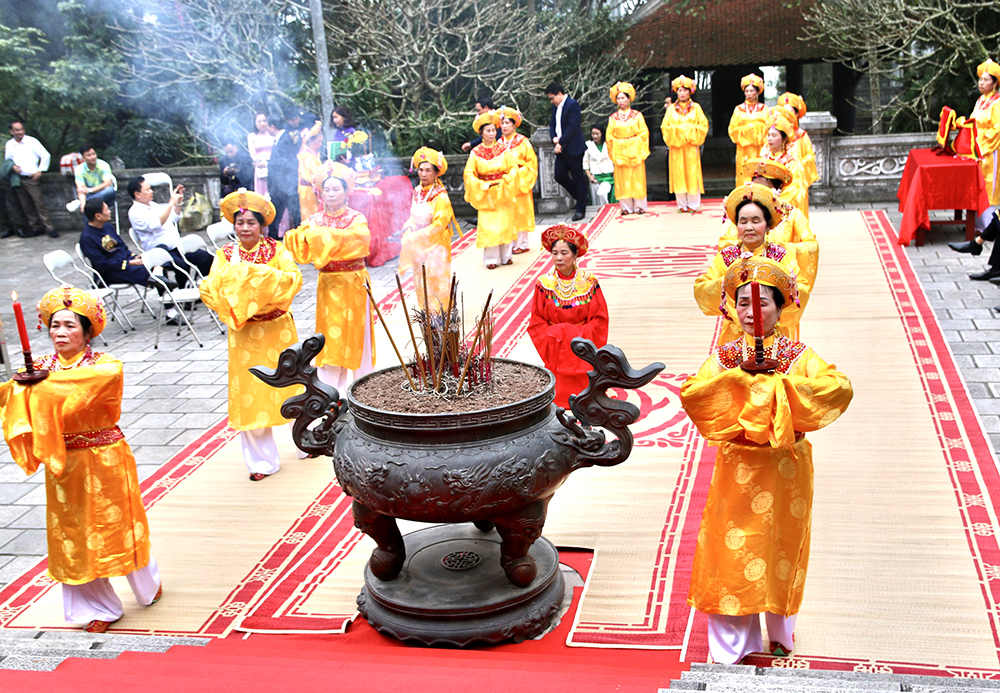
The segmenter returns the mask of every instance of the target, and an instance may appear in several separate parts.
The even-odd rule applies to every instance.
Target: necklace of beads
[[[434,181],[436,182],[426,189],[422,186],[418,186],[414,194],[416,204],[423,204],[427,202],[437,190],[440,185],[441,185],[439,181]]]

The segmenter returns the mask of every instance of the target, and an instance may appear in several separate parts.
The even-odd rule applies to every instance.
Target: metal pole
[[[330,120],[333,108],[333,99],[327,45],[323,17],[322,0],[309,0],[309,6],[311,15],[317,71],[321,102],[321,118],[323,126],[323,131],[329,140]]]
[[[6,344],[4,325],[3,321],[0,319],[0,359],[3,363],[6,370],[8,380],[13,377],[13,371]]]

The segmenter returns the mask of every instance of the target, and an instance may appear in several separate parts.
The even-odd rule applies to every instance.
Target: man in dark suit
[[[272,113],[268,119],[269,131],[275,138],[268,164],[268,192],[277,212],[274,221],[269,228],[268,235],[277,240],[279,224],[284,212],[288,211],[292,229],[301,224],[298,191],[298,154],[300,147],[300,138],[298,130],[299,115],[296,110],[288,109],[282,117]]]
[[[589,194],[588,180],[582,166],[585,144],[581,129],[581,108],[577,101],[567,96],[561,84],[554,82],[546,86],[546,93],[552,105],[552,111],[550,121],[550,135],[555,146],[555,179],[575,200],[575,212],[571,220],[578,221],[584,218]]]

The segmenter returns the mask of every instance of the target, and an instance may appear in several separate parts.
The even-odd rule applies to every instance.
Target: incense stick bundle
[[[487,320],[488,313],[493,291],[491,290],[487,298],[480,320],[478,321],[476,333],[471,347],[469,351],[459,379],[458,389],[456,394],[461,394],[462,388],[464,384],[464,380],[483,329],[484,324]]]
[[[412,389],[416,392],[417,388],[411,376],[402,356],[398,349],[389,329],[374,298],[371,288],[366,280],[365,286],[368,296],[375,310],[379,320],[382,323],[386,333]]]
[[[426,379],[422,361],[420,357],[412,325],[400,279],[398,272],[395,276],[401,302],[402,309],[405,316],[408,330],[412,343],[416,353],[415,360],[419,370],[422,389],[427,387]]]

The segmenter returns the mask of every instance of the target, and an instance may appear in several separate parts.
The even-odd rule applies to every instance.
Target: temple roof
[[[834,56],[835,51],[815,41],[801,41],[806,23],[803,13],[814,3],[810,0],[704,0],[692,11],[680,10],[659,0],[649,3],[633,15],[635,23],[627,32],[629,38],[623,51],[629,59],[653,69],[665,69],[683,67],[704,69],[732,65],[773,65],[799,61],[815,61]]]

